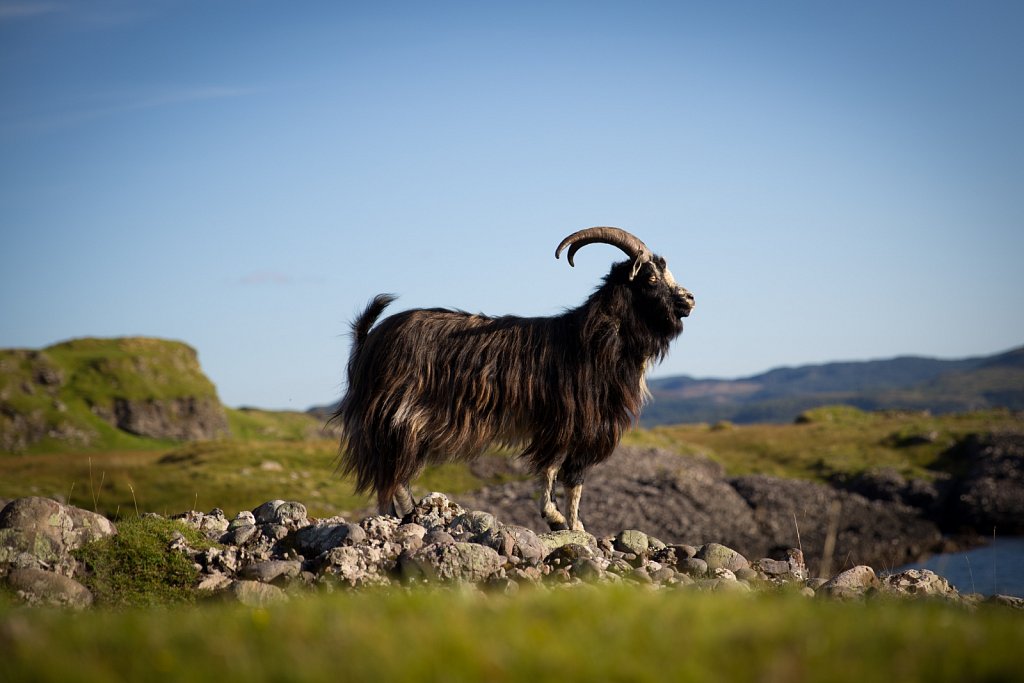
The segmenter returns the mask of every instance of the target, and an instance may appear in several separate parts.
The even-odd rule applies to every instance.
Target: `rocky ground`
[[[981,596],[963,596],[943,578],[924,569],[883,576],[867,565],[858,565],[827,577],[811,578],[799,548],[788,548],[781,559],[761,558],[752,560],[721,543],[669,544],[643,531],[630,528],[605,537],[577,531],[537,533],[527,527],[500,522],[492,513],[467,510],[438,492],[424,497],[404,520],[386,516],[366,517],[357,523],[338,518],[311,520],[300,502],[275,500],[228,520],[221,511],[187,513],[175,517],[217,543],[209,547],[194,547],[181,532],[173,537],[165,551],[184,554],[197,570],[194,588],[201,594],[257,605],[288,599],[291,593],[320,589],[459,584],[510,594],[527,587],[630,582],[659,589],[743,592],[788,589],[809,596],[856,598],[871,595],[932,597],[973,606]],[[84,544],[117,533],[116,527],[102,516],[42,498],[23,498],[10,502],[0,513],[0,571],[9,590],[27,603],[88,607],[94,600],[81,580],[89,570],[71,554]],[[994,601],[1024,609],[1021,597],[997,596]]]
[[[1019,534],[1024,516],[1024,441],[1019,434],[969,440],[958,454],[966,475],[955,481],[905,481],[893,472],[873,473],[834,485],[759,476],[727,477],[714,462],[652,450],[624,449],[589,475],[582,506],[588,532],[543,532],[531,482],[515,482],[486,488],[455,501],[440,493],[428,494],[405,519],[371,515],[354,522],[343,518],[311,519],[301,502],[274,500],[229,519],[219,510],[175,515],[215,544],[203,548],[179,533],[166,550],[186,556],[197,570],[194,588],[204,595],[230,597],[248,603],[287,599],[289,592],[318,588],[467,584],[508,593],[533,586],[631,582],[659,588],[741,592],[785,588],[808,595],[850,597],[876,594],[930,596],[973,605],[981,596],[963,596],[943,578],[922,569],[890,574],[886,570],[943,548],[944,531],[983,530],[989,525]],[[12,500],[0,512],[0,579],[24,601],[88,606],[94,598],[82,582],[89,569],[74,557],[76,548],[117,533],[116,525],[100,515],[40,497]],[[484,459],[474,467],[516,467],[500,459]],[[999,596],[994,600],[1024,608],[1022,598]]]
[[[1024,534],[1024,434],[1010,433],[969,438],[947,455],[964,474],[958,478],[937,474],[935,480],[905,479],[893,470],[874,471],[828,484],[756,475],[728,478],[719,464],[704,458],[684,457],[652,449],[621,448],[612,458],[589,472],[580,511],[587,529],[598,535],[612,535],[623,528],[642,529],[659,538],[698,545],[717,541],[751,557],[782,557],[790,547],[800,547],[812,572],[829,573],[829,569],[862,564],[891,569],[936,553],[971,546],[996,532],[1004,536]],[[535,503],[536,485],[528,480],[488,487],[457,499],[467,508],[488,510],[505,522],[537,529],[545,527]],[[473,465],[483,477],[493,473],[485,469],[507,461],[480,461]]]

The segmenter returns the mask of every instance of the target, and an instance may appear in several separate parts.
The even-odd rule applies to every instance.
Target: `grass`
[[[881,680],[920,681],[1009,681],[1022,679],[1024,622],[1019,613],[993,608],[972,613],[937,603],[840,603],[805,599],[790,595],[744,596],[604,588],[526,592],[515,596],[486,596],[454,590],[318,594],[263,609],[221,604],[187,608],[98,610],[77,614],[51,610],[0,607],[0,680],[60,681],[177,680],[257,683],[261,681],[494,681],[533,680],[672,681],[751,680],[788,683]]]
[[[943,457],[943,453],[968,434],[1024,429],[1024,418],[1007,411],[995,410],[961,414],[935,416],[922,413],[866,412],[842,405],[806,411],[802,423],[785,425],[770,424],[735,426],[730,424],[665,426],[631,432],[624,439],[625,444],[663,448],[684,454],[702,454],[720,462],[730,475],[759,474],[824,481],[837,474],[855,474],[874,468],[892,468],[906,477],[933,478],[938,470],[948,470],[956,465]]]
[[[337,443],[321,436],[319,422],[304,414],[232,409],[229,419],[238,437],[228,440],[177,445],[147,444],[147,448],[116,448],[105,451],[62,450],[48,453],[0,454],[0,499],[34,495],[55,497],[114,518],[139,510],[171,514],[191,509],[208,510],[220,506],[229,516],[278,497],[303,502],[313,516],[347,515],[372,505],[370,498],[353,493],[351,482],[336,473]],[[836,474],[854,474],[872,468],[891,467],[905,476],[932,478],[938,470],[955,473],[964,466],[944,453],[967,434],[1024,427],[1020,417],[1002,410],[956,415],[930,416],[921,414],[869,413],[842,407],[808,411],[805,423],[785,425],[683,425],[631,431],[624,439],[626,445],[661,447],[681,454],[703,454],[723,464],[730,475],[759,473],[824,481]],[[482,479],[461,462],[430,466],[414,485],[415,493],[436,490],[456,494],[509,478],[507,474]],[[483,457],[509,458],[509,452],[494,452]]]
[[[196,596],[194,588],[199,572],[191,560],[182,553],[169,550],[168,545],[178,533],[183,535],[191,547],[198,549],[212,547],[212,543],[192,527],[178,521],[151,517],[130,517],[118,523],[118,534],[86,544],[75,552],[75,558],[85,566],[84,584],[92,593],[97,605],[119,607],[157,606],[193,602]]]

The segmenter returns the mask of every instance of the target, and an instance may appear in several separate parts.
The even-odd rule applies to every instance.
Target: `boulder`
[[[832,597],[841,598],[856,598],[864,596],[867,592],[879,588],[880,583],[873,569],[868,566],[860,565],[844,571],[834,577],[821,586],[819,590]]]
[[[448,583],[478,583],[488,579],[502,568],[503,560],[492,548],[473,543],[457,542],[450,544],[433,544],[425,546],[414,553],[401,556],[400,565],[403,578],[413,581],[418,580],[436,581]]]
[[[9,573],[6,580],[8,585],[17,595],[30,604],[40,604],[56,606],[64,606],[80,609],[90,606],[94,600],[90,591],[77,581],[71,578],[35,568],[27,567],[14,569]]]

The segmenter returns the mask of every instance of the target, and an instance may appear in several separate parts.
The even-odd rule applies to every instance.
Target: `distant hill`
[[[644,410],[640,424],[647,426],[693,422],[713,422],[725,420],[740,423],[792,421],[801,411],[828,404],[845,404],[868,410],[889,409],[926,410],[943,413],[998,407],[1024,410],[1024,347],[992,356],[953,360],[943,360],[909,356],[877,361],[843,362],[775,369],[755,376],[733,380],[702,379],[680,376],[649,380],[653,400]]]
[[[150,338],[132,337],[109,339],[85,338],[68,341],[39,350],[23,349],[0,349],[0,451],[21,451],[37,445],[87,447],[104,445],[128,447],[135,445],[132,437],[171,441],[219,438],[229,435],[227,418],[213,384],[200,369],[195,349],[181,342]]]
[[[305,441],[337,437],[337,429],[324,426],[324,421],[303,413],[246,408],[232,409],[222,405],[213,384],[201,369],[195,349],[179,341],[140,337],[75,339],[40,349],[0,349],[0,452],[34,452],[159,449],[177,442],[232,438],[261,441]]]

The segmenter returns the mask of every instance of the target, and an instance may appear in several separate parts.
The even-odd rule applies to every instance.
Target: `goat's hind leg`
[[[559,469],[559,465],[551,465],[544,472],[542,476],[543,487],[540,502],[540,509],[541,515],[551,530],[563,530],[569,528],[565,516],[559,511],[555,502],[553,493],[554,485]]]
[[[400,519],[412,512],[415,505],[411,490],[407,483],[403,483],[397,490],[391,501],[392,514]]]
[[[410,488],[407,482],[399,485],[391,496],[384,493],[378,497],[378,510],[380,515],[389,515],[402,519],[412,511],[414,507],[414,502]]]

